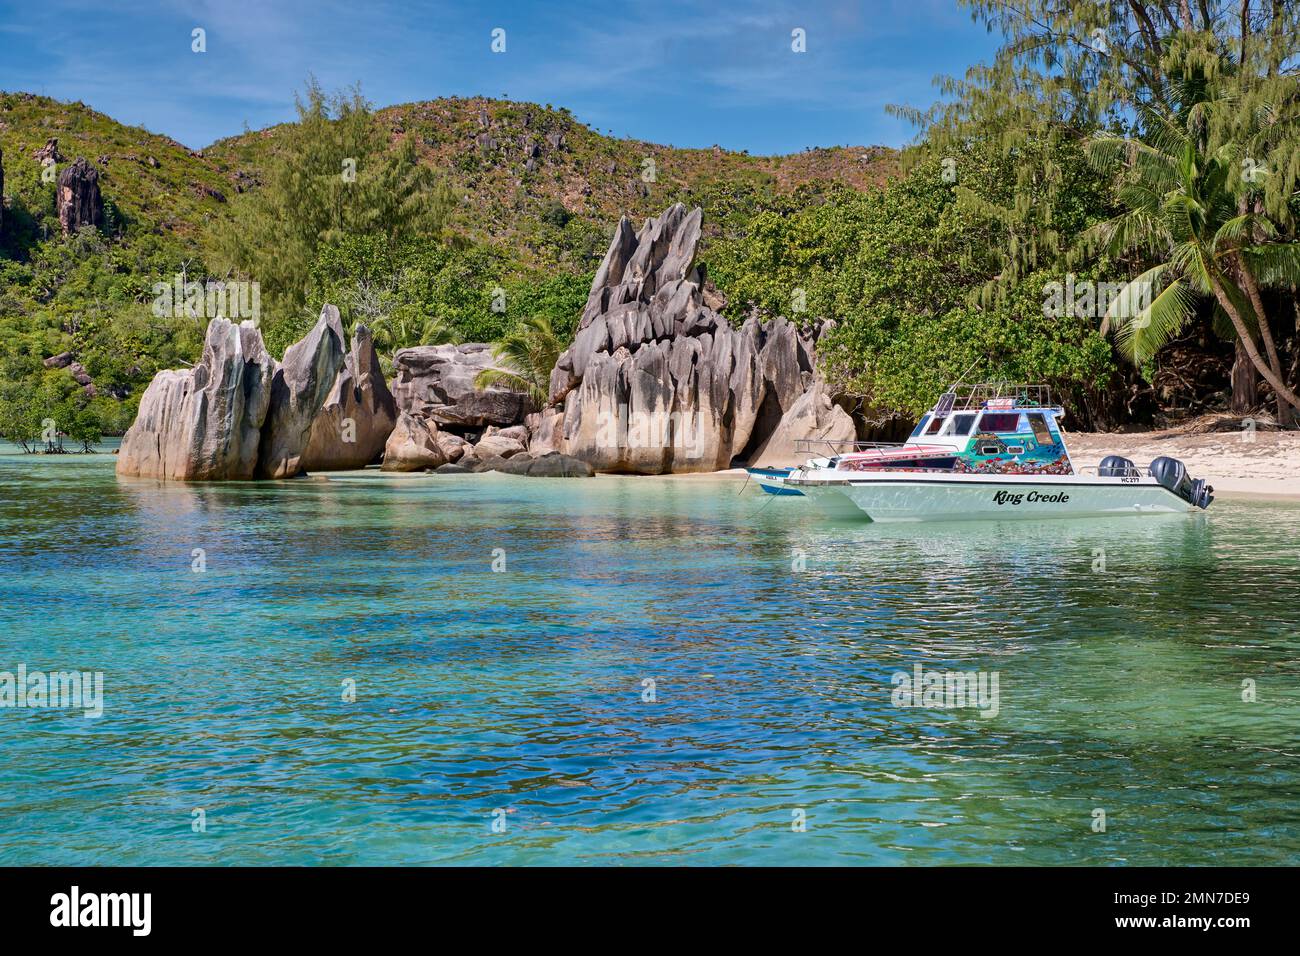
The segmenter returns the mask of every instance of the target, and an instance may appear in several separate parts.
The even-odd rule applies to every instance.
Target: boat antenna
[[[982,360],[982,358],[978,358],[964,371],[960,375],[950,388],[949,391],[954,391],[961,383],[964,379],[966,375],[970,373]]]

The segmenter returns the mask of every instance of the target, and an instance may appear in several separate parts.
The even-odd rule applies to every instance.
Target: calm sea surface
[[[543,480],[487,475],[186,486],[115,478],[112,457],[5,455],[0,466],[0,671],[102,671],[104,716],[48,708],[0,710],[0,864],[647,864],[1283,864],[1300,857],[1300,506],[1223,500],[1202,516],[891,527],[825,521],[802,499],[768,497],[734,479]],[[999,682],[995,717],[969,707],[897,706],[891,678],[924,670],[976,672]]]

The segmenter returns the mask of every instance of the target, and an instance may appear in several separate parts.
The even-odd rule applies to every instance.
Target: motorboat
[[[901,444],[859,443],[819,450],[817,441],[803,443],[801,450],[823,452],[780,479],[780,487],[800,492],[832,514],[864,514],[875,522],[901,522],[1172,513],[1206,509],[1213,500],[1213,488],[1204,481],[1191,479],[1181,461],[1159,456],[1144,468],[1119,455],[1107,456],[1091,474],[1075,469],[1060,426],[1065,410],[1052,402],[1048,386],[999,383],[982,383],[950,387],[922,418],[907,440]]]
[[[767,494],[789,496],[802,496],[802,491],[785,486],[785,479],[799,470],[793,467],[751,467],[746,469],[748,476]]]

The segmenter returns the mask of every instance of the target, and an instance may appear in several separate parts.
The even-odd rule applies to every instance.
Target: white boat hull
[[[1148,476],[1118,479],[1078,475],[1013,475],[894,473],[844,475],[841,471],[810,471],[786,481],[826,511],[839,517],[854,509],[876,522],[901,522],[1113,516],[1188,512],[1195,507]]]

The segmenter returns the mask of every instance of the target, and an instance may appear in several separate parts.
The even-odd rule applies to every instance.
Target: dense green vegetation
[[[1014,203],[989,210],[1004,226],[996,248],[1000,267],[981,292],[1000,293],[1040,268],[1096,268],[1123,290],[1109,301],[1101,328],[1120,330],[1120,345],[1147,381],[1159,381],[1173,352],[1192,359],[1174,378],[1197,379],[1202,358],[1217,351],[1233,355],[1230,409],[1241,414],[1270,399],[1282,424],[1292,419],[1300,373],[1300,301],[1297,297],[1296,242],[1297,184],[1300,172],[1300,6],[1268,0],[1179,0],[1178,4],[1135,0],[1096,2],[1045,0],[962,0],[975,17],[1005,38],[996,58],[945,84],[948,99],[925,112],[903,111],[925,129],[925,149],[940,156],[974,140],[1020,151]],[[1045,183],[1053,193],[1071,188],[1056,158],[1057,144],[1079,144],[1110,188],[1111,212],[1082,234],[1037,221],[1040,206],[1022,202],[1034,183]]]
[[[968,371],[979,377],[1047,381],[1062,389],[1078,408],[1098,396],[1115,372],[1110,350],[1092,321],[1074,315],[1046,316],[1043,307],[1043,287],[1052,277],[1044,272],[1026,276],[996,301],[982,306],[968,300],[999,268],[995,253],[1000,224],[984,211],[987,204],[1011,202],[1016,157],[983,146],[971,146],[950,163],[931,157],[914,165],[907,176],[871,193],[839,188],[818,196],[796,195],[786,206],[762,210],[742,236],[712,244],[707,261],[712,278],[732,297],[728,310],[737,315],[752,307],[808,321],[834,317],[838,324],[824,340],[823,357],[828,373],[844,392],[865,396],[878,412],[920,413],[943,387]],[[1063,146],[1057,160],[1073,181],[1049,199],[1041,189],[1030,197],[1064,230],[1080,230],[1105,209],[1105,188],[1078,156]]]
[[[299,122],[224,140],[200,152],[73,104],[22,93],[0,94],[0,147],[3,151],[5,207],[0,239],[0,383],[0,434],[37,448],[38,424],[52,418],[67,436],[80,419],[98,422],[104,434],[120,433],[133,418],[141,393],[157,370],[196,361],[209,315],[203,309],[186,311],[184,294],[157,308],[158,284],[257,282],[259,321],[269,347],[277,355],[310,326],[324,301],[337,303],[348,325],[368,323],[386,360],[401,346],[438,341],[510,341],[540,319],[563,342],[569,341],[617,215],[648,216],[679,198],[709,203],[709,233],[743,226],[728,197],[734,183],[775,196],[809,180],[825,179],[865,185],[892,167],[888,150],[864,163],[857,151],[814,150],[796,157],[764,158],[722,151],[686,150],[601,136],[561,109],[480,99],[453,99],[374,110],[354,90],[330,96],[310,81],[299,101]],[[55,137],[62,164],[82,155],[97,165],[105,207],[104,227],[65,237],[59,232],[53,182],[33,154]],[[68,353],[81,364],[94,389],[84,388],[65,367],[46,368],[45,359]]]
[[[355,91],[330,96],[310,82],[298,102],[299,121],[217,142],[200,153],[74,105],[23,94],[0,94],[6,201],[0,244],[0,433],[34,446],[49,419],[76,445],[123,429],[154,372],[196,360],[208,317],[203,310],[155,307],[160,282],[257,283],[260,327],[276,355],[307,329],[326,300],[339,306],[347,323],[371,326],[383,357],[420,342],[494,341],[514,374],[537,386],[534,366],[569,340],[617,215],[643,218],[678,200],[705,209],[704,264],[735,322],[754,311],[810,324],[834,320],[820,347],[826,373],[874,418],[914,415],[957,376],[1045,380],[1055,386],[1079,428],[1147,421],[1162,411],[1271,407],[1284,424],[1300,401],[1300,255],[1296,231],[1300,169],[1300,8],[1268,0],[1106,0],[959,0],[1006,41],[994,59],[943,83],[940,102],[926,110],[898,108],[918,126],[918,142],[906,152],[816,149],[789,157],[754,157],[722,150],[686,150],[603,136],[562,109],[481,99],[448,99],[375,110]],[[84,155],[100,172],[105,208],[104,227],[61,236],[51,182],[33,155],[55,136],[64,161]]]

